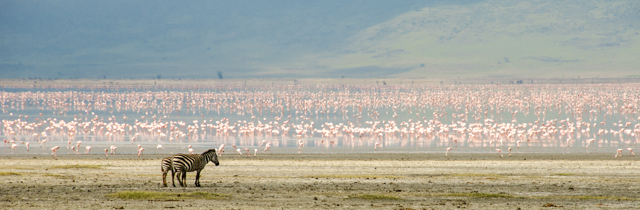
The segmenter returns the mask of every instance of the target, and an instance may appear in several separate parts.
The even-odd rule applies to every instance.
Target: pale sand
[[[612,154],[519,154],[509,157],[500,158],[495,154],[453,154],[449,157],[439,154],[368,153],[364,154],[266,154],[250,158],[227,155],[220,157],[220,166],[208,165],[202,173],[200,189],[194,186],[195,173],[189,173],[186,188],[176,187],[163,187],[160,169],[161,156],[146,155],[141,158],[131,155],[118,155],[106,157],[98,155],[62,155],[55,159],[45,155],[1,155],[0,175],[0,209],[118,209],[153,209],[170,208],[203,209],[327,209],[331,208],[366,209],[374,208],[385,209],[548,209],[545,205],[562,206],[562,209],[637,209],[640,205],[640,157],[625,156],[615,159]],[[227,195],[231,197],[215,200],[198,199],[140,200],[127,200],[105,196],[109,194],[123,191],[145,191],[182,193],[199,191]],[[371,200],[348,198],[367,194],[392,196],[400,199],[396,200],[383,199]],[[80,167],[63,168],[59,166],[76,165]]]

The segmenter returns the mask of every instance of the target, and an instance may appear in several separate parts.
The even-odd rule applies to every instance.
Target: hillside
[[[640,37],[640,5],[634,1],[511,1],[501,0],[479,1],[347,1],[302,2],[303,1],[202,1],[189,5],[173,1],[49,1],[43,2],[21,1],[1,1],[0,7],[0,77],[7,78],[43,77],[48,78],[196,78],[216,78],[219,71],[227,78],[354,77],[444,78],[569,77],[639,77]]]

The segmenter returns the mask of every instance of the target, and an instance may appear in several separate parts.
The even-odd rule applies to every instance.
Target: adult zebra
[[[163,183],[164,187],[167,187],[166,178],[168,172],[171,171],[172,173],[172,177],[175,172],[173,171],[172,162],[173,156],[171,157],[167,157],[162,160],[161,168],[163,175]],[[172,185],[175,187],[175,184]]]
[[[215,149],[210,149],[201,154],[178,154],[172,157],[172,162],[173,170],[179,182],[182,187],[186,187],[186,173],[188,172],[197,171],[195,182],[196,187],[200,187],[199,179],[200,177],[200,173],[204,168],[209,161],[213,162],[217,167],[219,164],[217,154]],[[174,178],[174,173],[172,173],[172,182],[175,187]]]

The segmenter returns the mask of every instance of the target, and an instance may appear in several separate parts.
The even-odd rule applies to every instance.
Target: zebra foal
[[[210,149],[201,154],[178,154],[172,157],[172,161],[173,171],[179,182],[180,186],[186,187],[186,173],[189,172],[197,171],[195,182],[196,188],[201,186],[199,181],[200,173],[204,168],[209,161],[213,162],[217,167],[219,164],[217,154],[215,149]],[[174,173],[172,173],[172,182],[175,187],[174,178]]]

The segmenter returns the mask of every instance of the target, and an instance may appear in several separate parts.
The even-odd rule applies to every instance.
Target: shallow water
[[[259,153],[371,153],[375,152],[444,153],[448,147],[451,153],[496,153],[499,148],[506,156],[510,147],[513,153],[575,153],[608,152],[615,154],[616,149],[636,148],[640,132],[638,120],[640,86],[631,84],[615,85],[525,85],[495,86],[491,85],[429,86],[410,85],[402,86],[271,86],[257,87],[235,86],[205,86],[125,87],[69,86],[48,88],[8,86],[2,87],[2,131],[0,139],[16,142],[17,148],[11,149],[11,143],[6,143],[0,149],[3,154],[50,154],[50,147],[59,146],[58,155],[82,154],[87,146],[92,146],[91,154],[103,154],[105,148],[116,145],[118,154],[137,154],[139,144],[144,149],[143,154],[164,154],[187,153],[189,144],[196,153],[225,144],[225,155],[238,155],[231,145],[236,145],[244,154],[247,147],[253,155],[255,148]],[[321,130],[343,124],[334,134],[322,135]],[[471,137],[473,123],[484,130]],[[70,140],[73,147],[82,141],[78,152],[67,149]],[[272,146],[269,152],[261,145],[264,140]],[[241,132],[242,125],[253,131]],[[587,148],[587,139],[596,139]],[[272,127],[259,131],[259,125]],[[25,142],[30,142],[30,150],[26,151]],[[166,125],[149,129],[144,126]],[[418,128],[433,128],[429,132]],[[466,131],[456,132],[460,127]]]

